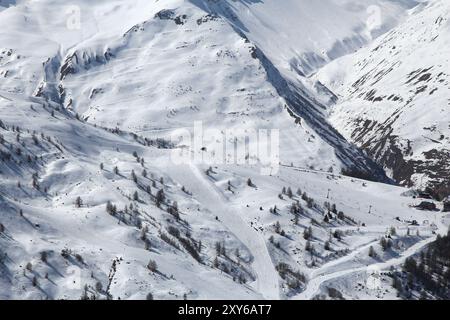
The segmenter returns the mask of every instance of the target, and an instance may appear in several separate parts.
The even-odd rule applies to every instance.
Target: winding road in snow
[[[400,256],[381,263],[377,263],[362,267],[358,267],[324,274],[324,270],[328,269],[332,266],[334,266],[346,261],[355,256],[362,251],[367,249],[370,244],[361,247],[353,252],[348,256],[347,256],[325,265],[321,268],[315,270],[311,273],[312,277],[308,283],[306,290],[292,299],[297,300],[311,300],[319,293],[321,285],[331,280],[351,274],[355,273],[364,272],[371,268],[383,270],[403,264],[406,260],[408,258],[413,256],[428,245],[436,240],[437,234],[435,237],[431,237],[417,243],[403,252]],[[448,228],[443,222],[443,220],[446,215],[440,215],[436,220],[436,224],[438,227],[438,233],[442,235],[447,234]]]
[[[219,217],[220,221],[249,249],[254,259],[252,265],[252,267],[256,275],[255,290],[260,293],[265,299],[272,300],[276,300],[280,299],[279,276],[275,268],[267,248],[264,237],[243,220],[240,214],[229,208],[228,201],[221,193],[214,184],[210,182],[202,172],[194,165],[185,165],[171,168],[172,177],[178,182],[184,185],[189,191],[193,193],[194,197],[216,216]]]

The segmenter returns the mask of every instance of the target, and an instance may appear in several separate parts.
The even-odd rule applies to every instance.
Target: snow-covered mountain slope
[[[363,2],[351,0],[325,0],[321,1],[299,0],[284,0],[281,6],[279,1],[273,0],[224,1],[206,0],[190,0],[206,11],[219,12],[229,20],[237,30],[245,34],[260,48],[264,51],[275,65],[284,72],[294,70],[301,74],[307,75],[335,59],[359,49],[367,44],[380,35],[390,30],[406,17],[406,11],[421,2],[416,0],[399,1],[385,0],[367,0]]]
[[[373,163],[335,131],[321,115],[322,106],[314,100],[302,86],[297,87],[286,81],[264,53],[230,25],[219,9],[214,13],[203,11],[197,2],[179,0],[166,2],[138,2],[130,8],[128,2],[119,2],[114,7],[108,2],[100,2],[94,6],[80,1],[80,12],[87,12],[86,22],[81,21],[81,29],[67,30],[60,12],[64,11],[64,5],[49,1],[18,6],[5,12],[2,22],[14,31],[3,35],[2,42],[7,48],[14,48],[21,59],[9,61],[3,72],[23,72],[20,78],[10,74],[6,78],[4,88],[13,91],[19,86],[25,93],[44,97],[72,110],[90,122],[109,127],[117,126],[135,132],[170,136],[175,128],[193,128],[193,121],[202,121],[205,127],[251,129],[260,128],[277,129],[282,128],[280,140],[280,161],[306,167],[312,166],[326,170],[331,167],[338,171],[342,168],[379,179],[384,179],[384,175]],[[131,18],[116,24],[124,12],[130,13]],[[18,45],[15,40],[19,36],[23,39]],[[39,50],[35,51],[36,41],[39,41]]]
[[[314,298],[336,285],[351,284],[372,264],[380,268],[394,268],[446,231],[445,214],[416,210],[420,201],[404,188],[342,176],[340,170],[383,180],[385,174],[354,146],[345,140],[326,120],[326,108],[300,77],[299,68],[283,68],[282,61],[299,63],[301,54],[325,46],[330,53],[335,44],[348,38],[370,40],[367,30],[359,30],[365,10],[354,1],[327,1],[325,8],[315,2],[301,1],[302,7],[312,15],[331,16],[330,7],[349,18],[335,21],[342,33],[318,44],[313,42],[327,32],[315,25],[316,37],[294,43],[289,21],[296,22],[294,12],[282,23],[266,15],[275,8],[275,1],[134,0],[99,1],[77,0],[68,5],[56,0],[26,1],[7,1],[0,14],[0,52],[0,299],[145,299],[293,299]],[[168,140],[182,128],[192,132],[196,120],[206,128],[249,132],[259,129],[280,129],[279,156],[264,164],[263,158],[249,156],[252,148],[266,149],[270,143],[259,140],[244,144],[246,136],[226,137],[246,161],[220,161],[214,164],[193,162],[180,165],[174,162],[174,153],[184,149],[184,140]],[[390,12],[383,29],[394,25],[413,1],[379,1],[370,2]],[[213,134],[190,151],[200,158],[213,157],[223,137]],[[270,46],[258,27],[285,32],[291,40]],[[285,13],[299,10],[298,1],[285,1]],[[357,298],[362,294],[356,289],[342,290],[346,297]],[[321,65],[301,62],[305,74]],[[380,239],[391,239],[389,248],[381,246]],[[325,62],[336,57],[323,53]],[[393,289],[386,288],[390,298],[395,296]],[[375,297],[378,292],[367,292],[364,296]],[[221,160],[230,160],[230,149]],[[335,24],[328,18],[326,30]],[[356,48],[350,44],[342,53]],[[271,170],[262,175],[261,167]]]
[[[1,204],[2,209],[0,242],[1,248],[1,299],[77,299],[81,297],[143,299],[150,293],[157,299],[204,299],[208,298],[261,299],[293,298],[304,291],[312,297],[327,288],[321,286],[322,276],[346,270],[345,275],[361,273],[367,264],[384,262],[399,265],[395,255],[415,245],[419,248],[434,239],[433,228],[425,219],[439,225],[439,214],[420,211],[410,207],[419,202],[403,195],[404,189],[296,167],[283,167],[276,176],[261,176],[256,167],[230,165],[209,170],[204,166],[189,165],[175,166],[169,162],[171,150],[142,145],[142,139],[123,132],[111,132],[77,120],[55,105],[49,105],[40,98],[23,100],[19,95],[9,95],[12,101],[2,103]],[[379,240],[393,225],[398,229],[393,250],[385,253],[379,247]],[[367,256],[372,245],[379,254],[379,258],[373,260]],[[164,190],[165,199],[157,205],[159,190]],[[156,262],[156,266],[148,266],[150,260]],[[420,226],[410,226],[415,219]],[[407,233],[408,227],[415,232]]]
[[[150,292],[158,299],[182,298],[184,294],[194,298],[226,298],[230,289],[239,299],[260,298],[265,294],[233,281],[233,277],[254,282],[255,274],[251,268],[252,255],[235,235],[222,224],[185,189],[166,174],[166,164],[169,152],[152,147],[145,147],[126,134],[116,134],[80,122],[40,100],[24,100],[14,96],[12,103],[2,105],[1,213],[2,231],[0,235],[1,256],[0,271],[1,299],[56,299],[60,298],[79,299],[85,293],[124,299],[145,298]],[[228,275],[211,267],[215,242],[223,242],[230,248],[239,247],[242,259],[238,262],[224,261],[224,265],[231,270]],[[165,197],[157,208],[155,202],[159,190],[164,190]],[[150,272],[146,267],[150,260],[156,261],[158,271]],[[106,209],[108,200],[116,209]],[[76,205],[78,196],[82,201]]]
[[[337,150],[342,150],[341,137],[325,120],[326,103],[335,99],[333,93],[319,83],[310,81],[305,77],[329,62],[341,56],[355,51],[407,18],[407,10],[416,6],[423,1],[410,0],[406,1],[351,1],[284,1],[282,6],[276,1],[234,1],[190,0],[197,6],[212,14],[218,13],[229,21],[235,30],[249,39],[260,51],[261,61],[267,72],[271,83],[288,103],[288,107],[293,114],[304,119],[316,132],[320,137]],[[342,159],[355,157],[346,151],[337,156]]]
[[[409,19],[370,46],[353,55],[347,56],[332,63],[319,72],[317,78],[334,92],[340,96],[340,100],[333,110],[330,121],[348,138],[363,148],[380,164],[390,171],[393,178],[404,185],[422,187],[431,186],[440,197],[450,194],[449,182],[450,154],[450,116],[449,55],[450,33],[449,23],[450,7],[448,1],[434,1],[430,4],[419,8],[412,12]]]

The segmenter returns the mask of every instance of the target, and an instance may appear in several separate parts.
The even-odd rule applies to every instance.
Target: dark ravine
[[[296,122],[303,120],[326,142],[334,148],[336,156],[348,167],[343,172],[351,175],[381,182],[392,183],[383,170],[374,162],[356,147],[350,143],[335,129],[330,125],[319,110],[326,108],[315,102],[311,101],[307,98],[307,94],[293,84],[284,79],[282,75],[260,49],[257,48],[257,55],[266,70],[269,80],[276,89],[279,95],[283,97],[289,105],[286,106],[290,115],[294,117]]]

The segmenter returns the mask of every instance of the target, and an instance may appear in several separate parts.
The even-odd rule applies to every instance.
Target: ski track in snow
[[[253,260],[252,266],[257,278],[255,288],[259,292],[268,300],[280,299],[278,276],[267,248],[264,237],[246,223],[238,213],[231,210],[227,207],[227,201],[204,176],[194,164],[187,166],[179,166],[171,171],[177,181],[187,187],[202,204],[206,206],[211,213],[217,216],[220,220],[249,250],[252,254]]]

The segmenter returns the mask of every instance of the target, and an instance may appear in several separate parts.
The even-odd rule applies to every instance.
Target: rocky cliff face
[[[317,78],[330,87],[340,98],[331,115],[330,120],[345,136],[366,151],[370,156],[387,170],[396,181],[404,185],[422,188],[430,187],[439,199],[450,193],[450,108],[449,47],[450,39],[449,4],[445,1],[433,1],[415,9],[408,20],[378,40],[368,48],[331,64],[319,72]]]

